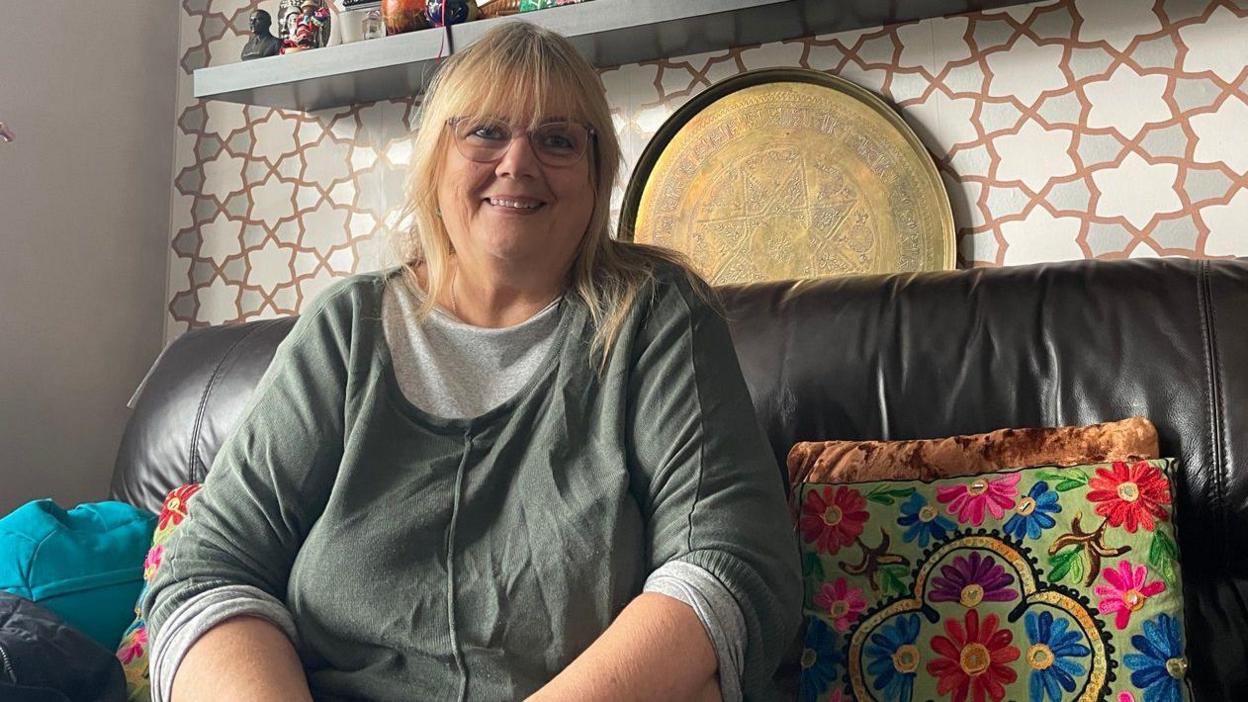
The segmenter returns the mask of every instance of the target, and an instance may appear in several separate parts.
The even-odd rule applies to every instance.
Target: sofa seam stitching
[[[232,356],[237,348],[241,345],[258,331],[272,324],[261,324],[250,330],[229,346],[218,362],[201,396],[194,426],[191,436],[190,457],[190,482],[203,482],[196,479],[199,459],[198,442],[208,401],[226,363]],[[205,479],[207,470],[203,472]]]
[[[1209,395],[1207,405],[1209,412],[1210,430],[1211,438],[1210,443],[1215,492],[1215,519],[1223,531],[1226,523],[1225,494],[1225,478],[1223,466],[1221,421],[1220,410],[1221,387],[1216,364],[1217,353],[1216,334],[1214,327],[1213,302],[1210,288],[1208,262],[1202,261],[1198,265],[1198,298],[1201,308],[1201,322],[1204,339]],[[1222,550],[1225,552],[1225,542]]]

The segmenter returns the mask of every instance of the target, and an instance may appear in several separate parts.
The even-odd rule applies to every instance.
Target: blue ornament
[[[474,0],[429,0],[427,7],[427,14],[430,24],[434,26],[441,26],[445,24],[456,24],[476,19],[478,10]]]

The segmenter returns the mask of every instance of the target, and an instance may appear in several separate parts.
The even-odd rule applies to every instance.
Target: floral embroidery
[[[1096,514],[1106,517],[1109,525],[1115,527],[1123,526],[1128,533],[1135,533],[1140,526],[1149,532],[1154,529],[1154,519],[1167,521],[1167,510],[1163,505],[1170,505],[1171,500],[1167,482],[1160,470],[1144,461],[1129,466],[1123,462],[1115,462],[1110,469],[1099,468],[1088,483],[1091,490],[1086,494],[1089,501],[1099,503],[1096,508]]]
[[[801,690],[802,699],[894,702],[1071,702],[1084,697],[1112,702],[1190,702],[1182,644],[1182,598],[1168,461],[1065,467],[1050,466],[930,482],[901,480],[849,485],[807,484],[800,487],[797,530],[803,555],[809,629]],[[821,639],[836,650],[834,660],[811,644]]]
[[[1165,591],[1165,584],[1160,581],[1145,582],[1148,574],[1146,566],[1141,565],[1134,569],[1127,560],[1119,561],[1117,568],[1106,568],[1102,575],[1108,585],[1097,585],[1094,593],[1101,597],[1098,608],[1101,614],[1116,613],[1114,624],[1118,630],[1126,629],[1132,614],[1144,606],[1148,598]]]
[[[151,580],[159,566],[163,555],[163,545],[156,545],[149,550],[145,558],[144,565],[144,578],[147,582]]]
[[[166,498],[160,514],[157,530],[164,530],[171,520],[174,526],[178,526],[187,515],[187,509],[186,504],[190,499],[202,486],[197,483],[190,483],[176,489]]]
[[[864,649],[870,661],[866,669],[874,678],[873,688],[882,692],[887,702],[911,702],[915,677],[921,661],[921,655],[915,643],[920,630],[919,615],[912,614],[900,617],[891,625],[885,626],[871,636],[870,642]]]
[[[989,698],[995,702],[1000,702],[1005,694],[1004,684],[1013,683],[1018,675],[1008,664],[1020,657],[1019,649],[1011,645],[1013,635],[1008,629],[998,629],[998,617],[994,614],[987,615],[981,625],[977,610],[966,611],[965,624],[954,618],[945,620],[944,627],[948,637],[937,635],[931,641],[931,648],[941,658],[928,662],[926,670],[938,679],[937,693],[944,695],[952,693],[953,702],[964,702],[970,694],[977,702]]]
[[[1144,702],[1180,702],[1182,698],[1182,679],[1186,676],[1187,662],[1183,655],[1180,626],[1176,619],[1163,612],[1157,618],[1143,622],[1143,634],[1132,635],[1131,642],[1138,653],[1129,653],[1124,658],[1124,663],[1132,670],[1130,683],[1144,690]]]
[[[840,578],[832,583],[823,583],[819,591],[814,597],[814,605],[825,612],[833,619],[833,625],[837,631],[843,632],[847,631],[852,623],[857,620],[866,607],[866,602],[862,595],[862,589],[849,587],[845,578]]]
[[[960,602],[964,607],[973,608],[984,601],[997,602],[1011,601],[1018,597],[1018,592],[1010,587],[1014,579],[1005,569],[990,556],[982,556],[978,551],[970,553],[969,557],[959,556],[954,558],[952,565],[941,566],[940,575],[933,577],[930,602]]]
[[[1055,526],[1056,521],[1052,515],[1061,511],[1057,492],[1050,490],[1047,483],[1042,480],[1034,484],[1026,497],[1021,499],[1016,508],[1016,513],[1005,523],[1003,530],[1021,541],[1025,538],[1038,539],[1044,530]]]
[[[935,507],[930,506],[921,494],[913,493],[900,507],[902,516],[897,519],[898,525],[907,527],[902,536],[904,542],[917,542],[920,546],[926,548],[931,540],[943,539],[957,527],[953,522],[939,513]]]
[[[835,634],[821,619],[811,619],[808,624],[801,659],[800,700],[815,700],[827,690],[840,676],[840,667],[844,661],[842,650]]]
[[[1083,636],[1077,629],[1070,629],[1068,620],[1054,618],[1051,612],[1043,611],[1038,615],[1030,611],[1025,614],[1025,627],[1030,646],[1025,655],[1025,660],[1032,669],[1029,679],[1029,702],[1043,702],[1046,694],[1050,702],[1061,702],[1064,689],[1068,694],[1076,689],[1075,676],[1082,676],[1085,672],[1085,667],[1073,659],[1090,656],[1091,650],[1081,643]]]
[[[1001,519],[1004,515],[1004,510],[1014,508],[1017,492],[1016,485],[1022,475],[1015,473],[994,479],[979,477],[968,483],[960,483],[952,486],[938,488],[936,492],[937,500],[942,503],[949,503],[948,513],[956,515],[959,522],[979,526],[983,524],[985,509],[996,519]]]
[[[138,627],[132,633],[127,642],[123,642],[123,647],[118,651],[117,656],[123,665],[128,664],[136,658],[143,655],[147,641],[147,635],[145,627]]]
[[[853,544],[861,534],[868,515],[865,498],[856,490],[846,487],[825,487],[821,490],[813,490],[808,493],[803,505],[799,525],[804,540],[808,543],[815,542],[818,550],[834,555],[843,547]]]

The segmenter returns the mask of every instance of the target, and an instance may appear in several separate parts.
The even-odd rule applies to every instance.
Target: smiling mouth
[[[489,197],[484,199],[489,205],[497,208],[518,211],[533,211],[544,207],[546,203],[539,200],[524,198]]]

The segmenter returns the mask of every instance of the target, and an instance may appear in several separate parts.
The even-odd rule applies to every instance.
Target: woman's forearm
[[[280,628],[266,620],[249,616],[240,616],[225,621],[209,630],[190,647],[177,669],[173,682],[171,702],[194,702],[213,700],[233,700],[311,702],[311,697],[302,666],[291,642]]]
[[[679,600],[657,593],[643,593],[633,600],[599,638],[551,682],[530,699],[536,702],[655,700],[677,700],[716,701],[720,699],[716,653],[703,625],[692,608]]]

